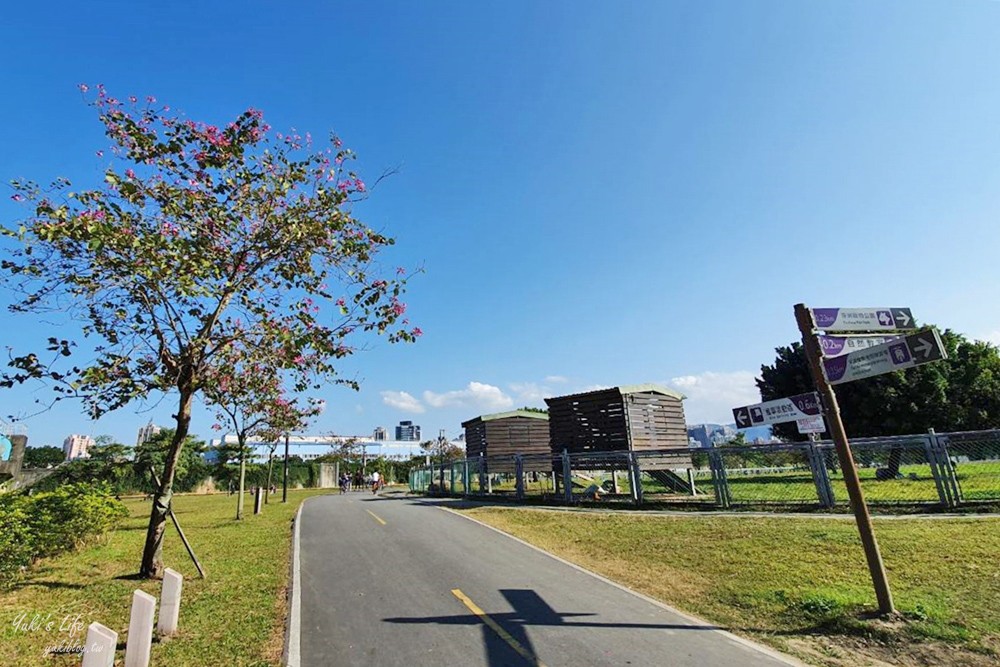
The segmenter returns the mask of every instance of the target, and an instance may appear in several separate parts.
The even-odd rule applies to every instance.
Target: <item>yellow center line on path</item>
[[[365,510],[369,514],[377,521],[382,525],[386,525],[387,522],[369,510]]]
[[[525,648],[512,636],[490,617],[459,589],[451,589],[453,595],[465,604],[468,609],[477,616],[492,630],[509,645],[530,664],[536,667],[547,667],[538,658]]]

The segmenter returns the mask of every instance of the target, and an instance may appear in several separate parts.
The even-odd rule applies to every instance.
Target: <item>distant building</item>
[[[734,438],[736,435],[735,429],[726,426],[722,426],[714,431],[711,436],[712,445],[717,446],[724,445]]]
[[[710,447],[724,445],[736,436],[736,430],[728,425],[712,424],[708,423],[689,426],[687,430],[689,439],[695,442],[692,446],[699,447]]]
[[[146,425],[139,428],[136,443],[136,447],[140,446],[151,439],[154,436],[162,431],[162,427],[156,425],[155,426],[151,420]]]
[[[419,425],[415,425],[412,421],[401,421],[399,425],[395,427],[395,441],[420,441],[421,435],[421,428]]]
[[[387,430],[383,427],[379,426],[374,429],[373,440],[378,441],[383,441],[387,440]]]
[[[687,428],[689,439],[695,442],[692,446],[701,447],[712,447],[712,442],[711,438],[712,428],[717,425],[703,424],[693,425]]]
[[[65,439],[63,444],[64,458],[70,460],[89,457],[89,450],[95,443],[92,437],[85,435],[72,434]]]

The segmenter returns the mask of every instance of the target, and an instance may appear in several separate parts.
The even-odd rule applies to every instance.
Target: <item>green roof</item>
[[[687,397],[679,392],[656,384],[646,383],[647,384],[625,385],[617,387],[620,393],[624,395],[635,393],[657,393],[673,397],[679,400],[685,400]]]
[[[524,417],[534,419],[549,420],[548,414],[523,410],[515,410],[506,412],[483,415],[473,419],[463,422],[463,426],[478,419],[484,422],[513,417]]]
[[[552,398],[555,399],[574,398],[594,393],[612,391],[616,391],[623,395],[639,393],[655,393],[671,397],[680,400],[686,400],[686,396],[674,390],[658,385],[650,383],[645,384],[625,385],[614,387],[605,387],[575,394],[565,395]],[[545,399],[547,403],[550,399]]]

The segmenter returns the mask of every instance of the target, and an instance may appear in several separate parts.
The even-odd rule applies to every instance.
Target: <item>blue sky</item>
[[[337,132],[358,154],[365,175],[400,166],[356,212],[399,240],[387,262],[427,269],[410,283],[409,313],[426,334],[415,346],[376,345],[343,369],[364,381],[361,393],[332,388],[314,432],[363,433],[412,418],[431,436],[441,428],[456,436],[461,420],[593,386],[656,382],[673,385],[688,394],[688,421],[729,421],[729,407],[757,400],[752,378],[778,347],[797,338],[791,306],[911,306],[917,318],[979,338],[1000,339],[1000,214],[1000,39],[1000,3],[975,0],[897,1],[481,2],[429,2],[135,3],[18,3],[6,8],[0,34],[4,87],[0,109],[0,176],[46,180],[63,174],[82,186],[98,181],[102,167],[93,152],[105,144],[99,125],[75,85],[102,82],[116,96],[152,94],[198,121],[225,122],[252,104],[277,128]],[[69,404],[27,421],[31,444],[58,443],[70,432],[109,433],[130,444],[140,423],[170,421],[168,401],[140,412],[128,408],[92,424]],[[4,344],[23,351],[50,335],[72,334],[31,317],[0,313]],[[30,411],[30,391],[0,393],[0,414]],[[0,220],[15,221],[21,210],[0,196]],[[207,438],[212,418],[199,410],[192,428]]]

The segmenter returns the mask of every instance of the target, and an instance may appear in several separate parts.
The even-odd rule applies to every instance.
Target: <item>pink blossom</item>
[[[135,179],[136,175],[134,171],[130,168],[125,170],[126,176],[131,179]]]
[[[402,267],[398,267],[396,271],[396,275],[405,275],[406,273],[406,269]]]
[[[79,90],[83,93],[84,93],[88,92],[89,88],[86,84],[82,83],[78,85]]]
[[[364,192],[366,191],[366,186],[364,182],[360,179],[355,178],[354,182],[354,186],[357,191]]]
[[[218,423],[214,423],[211,427],[212,429],[216,431],[220,431],[222,430],[222,426]]]
[[[150,95],[146,97],[146,102],[151,104],[156,102],[156,98]]]
[[[423,332],[422,331],[419,327],[416,327],[412,329],[411,333],[414,337],[418,337],[422,336]]]
[[[16,202],[20,202],[24,200],[23,196],[19,194],[14,194],[11,198],[12,200]]]
[[[136,103],[137,101],[137,97],[133,95],[128,98],[131,103]]]
[[[96,156],[99,157],[103,157],[104,154],[102,150],[98,150],[97,152],[96,150]]]

